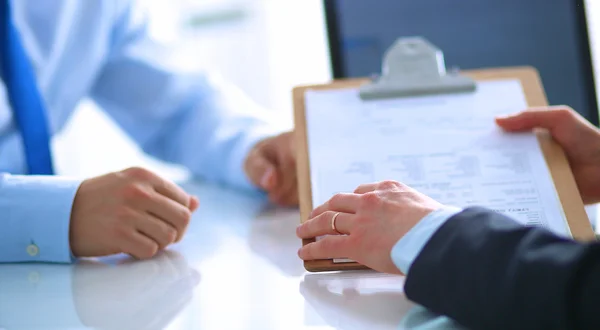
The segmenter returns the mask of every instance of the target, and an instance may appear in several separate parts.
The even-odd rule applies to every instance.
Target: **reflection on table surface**
[[[171,321],[191,299],[194,288],[199,283],[199,274],[187,265],[184,258],[177,252],[167,251],[154,259],[142,262],[136,262],[128,258],[116,258],[110,262],[84,261],[75,266],[25,264],[0,267],[0,324],[7,329],[31,329],[50,328],[61,329],[87,327],[96,328],[160,329],[168,325]]]
[[[260,196],[248,195],[211,185],[190,183],[184,188],[200,197],[201,205],[184,240],[151,260],[138,261],[124,255],[80,261],[73,265],[27,264],[0,265],[0,329],[67,329],[90,328],[113,329],[399,329],[458,329],[449,319],[435,315],[408,301],[402,291],[404,278],[369,271],[336,273],[307,273],[296,253],[301,243],[294,235],[299,219],[298,210],[273,208]]]
[[[300,285],[300,291],[310,306],[331,326],[341,329],[464,329],[447,318],[437,315],[407,300],[403,292],[404,277],[387,275],[369,271],[320,274],[306,274]]]

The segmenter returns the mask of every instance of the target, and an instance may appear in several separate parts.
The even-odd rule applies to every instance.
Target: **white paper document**
[[[310,90],[306,92],[306,114],[313,206],[318,206],[338,192],[352,192],[361,184],[387,180],[396,180],[412,187],[444,204],[462,207],[483,206],[505,214],[526,225],[536,225],[545,227],[560,235],[570,236],[564,213],[535,133],[505,133],[494,122],[495,116],[510,114],[526,109],[527,104],[520,82],[516,80],[499,80],[479,83],[475,93],[364,101],[360,99],[357,89],[324,90]]]

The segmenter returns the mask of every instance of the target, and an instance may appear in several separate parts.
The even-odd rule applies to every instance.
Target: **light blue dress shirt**
[[[268,119],[268,114],[231,86],[200,69],[184,68],[170,56],[176,50],[153,39],[149,31],[148,18],[142,1],[114,0],[13,0],[12,7],[15,21],[35,70],[40,91],[46,103],[51,134],[55,134],[63,128],[80,101],[89,96],[130,135],[146,153],[163,160],[184,165],[195,175],[209,181],[225,183],[244,189],[254,189],[243,171],[243,161],[250,148],[261,139],[280,132]],[[69,244],[70,212],[80,181],[66,178],[24,176],[26,169],[21,140],[6,98],[5,85],[0,82],[0,185],[0,262],[72,262]]]
[[[446,206],[432,212],[426,216],[395,244],[391,252],[392,260],[396,266],[403,274],[408,275],[411,266],[423,248],[436,231],[449,219],[453,216],[462,211],[462,209],[456,207]]]

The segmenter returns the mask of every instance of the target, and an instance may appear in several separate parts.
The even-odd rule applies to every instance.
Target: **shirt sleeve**
[[[283,129],[272,120],[273,116],[265,109],[261,108],[235,87],[228,84],[213,73],[181,57],[190,51],[179,51],[175,45],[153,37],[150,29],[147,13],[140,1],[123,1],[113,28],[110,51],[106,61],[92,89],[92,97],[147,154],[168,162],[182,165],[187,168],[196,176],[208,181],[225,183],[244,188],[253,188],[244,172],[243,163],[250,149],[262,139],[281,133]]]
[[[446,206],[432,212],[426,216],[420,221],[406,234],[396,243],[391,252],[391,256],[392,260],[398,269],[404,274],[408,274],[411,266],[415,259],[434,233],[450,218],[461,211],[461,208]]]
[[[74,198],[81,181],[51,176],[20,176],[5,174],[0,174],[0,222],[2,229],[0,233],[0,263],[17,262],[38,262],[69,263],[73,261],[69,239],[70,217]]]

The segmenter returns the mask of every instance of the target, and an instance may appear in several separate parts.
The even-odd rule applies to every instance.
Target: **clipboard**
[[[386,53],[383,63],[383,76],[374,80],[366,78],[336,80],[327,84],[300,86],[293,88],[294,121],[296,138],[298,182],[301,222],[305,222],[313,209],[311,185],[311,171],[308,147],[308,139],[305,111],[305,94],[307,90],[320,90],[360,88],[360,97],[365,100],[380,98],[392,98],[445,93],[468,93],[476,90],[476,82],[493,80],[516,79],[520,81],[529,107],[547,106],[548,102],[538,73],[535,68],[525,66],[521,67],[495,68],[447,73],[441,51],[422,37],[399,38]],[[575,240],[584,241],[597,240],[590,223],[581,197],[564,151],[545,130],[536,130],[536,134],[549,169],[572,236]],[[336,263],[332,260],[313,260],[304,262],[305,269],[312,272],[369,269],[357,262]],[[302,240],[304,245],[315,242],[315,238]]]

